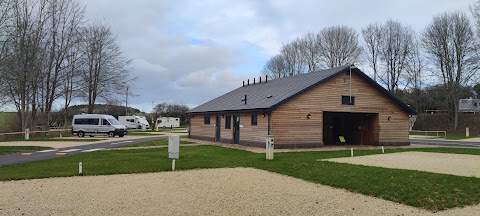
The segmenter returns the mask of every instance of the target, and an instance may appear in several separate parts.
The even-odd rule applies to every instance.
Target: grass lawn
[[[168,139],[161,139],[163,140],[158,140],[146,142],[133,144],[124,146],[122,146],[119,148],[130,147],[139,147],[156,146],[167,146],[168,144]],[[193,142],[182,140],[180,140],[180,144],[196,144]],[[118,148],[119,147],[114,147],[114,148]]]
[[[434,211],[480,203],[480,178],[449,175],[407,170],[393,169],[320,161],[319,159],[346,157],[350,156],[350,150],[334,151],[275,153],[275,159],[271,161],[265,161],[265,154],[259,154],[240,150],[224,148],[216,146],[190,146],[181,148],[180,157],[177,161],[176,166],[178,170],[205,168],[244,167],[251,167],[270,171],[302,179],[313,182],[340,188],[359,193]],[[101,151],[15,165],[0,167],[0,180],[7,180],[54,177],[59,176],[73,176],[78,175],[78,163],[83,161],[83,170],[85,175],[98,175],[128,173],[137,173],[167,171],[171,169],[171,160],[167,158],[168,148],[157,148],[155,149],[140,149],[117,151]],[[480,155],[480,149],[425,148],[423,149],[387,149],[387,153],[411,151],[438,152]],[[365,155],[380,154],[380,150],[358,150],[354,153],[358,156]]]
[[[52,148],[48,147],[30,146],[0,146],[0,155],[4,154],[8,154],[15,153],[23,151],[35,151],[42,150],[50,149]]]

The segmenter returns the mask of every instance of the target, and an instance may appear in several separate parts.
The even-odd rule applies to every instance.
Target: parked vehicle
[[[472,112],[477,113],[475,112],[480,112],[480,99],[468,98],[470,99],[460,99],[459,102],[459,111],[462,112]]]
[[[117,136],[122,137],[127,134],[127,127],[123,125],[114,117],[110,115],[98,114],[83,114],[79,115],[74,115],[72,122],[72,134],[77,135],[80,137],[84,137],[86,135],[92,136],[97,135],[107,135],[111,137]]]
[[[156,128],[158,131],[158,128],[176,128],[180,127],[180,119],[176,117],[159,117],[161,118],[157,118],[156,123]]]
[[[144,116],[119,116],[118,119],[120,123],[124,125],[128,128],[137,129],[141,129],[144,124],[147,130],[148,128],[149,130],[150,126],[148,122]]]

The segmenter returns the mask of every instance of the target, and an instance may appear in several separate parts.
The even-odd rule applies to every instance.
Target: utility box
[[[273,160],[274,142],[274,137],[272,135],[268,135],[266,138],[266,159],[269,160]]]
[[[168,148],[169,158],[174,159],[178,159],[179,157],[179,143],[180,137],[177,135],[170,135],[169,137]]]

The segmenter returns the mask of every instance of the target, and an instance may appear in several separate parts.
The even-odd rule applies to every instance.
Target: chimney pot
[[[253,80],[253,85],[255,85],[255,77]]]
[[[266,84],[268,81],[268,75],[266,75],[265,82]]]
[[[262,82],[262,77],[260,75],[259,80],[259,84],[263,83]]]
[[[245,86],[245,82],[243,80],[243,86],[242,84],[243,88]]]
[[[249,84],[249,79],[247,79],[247,87]]]

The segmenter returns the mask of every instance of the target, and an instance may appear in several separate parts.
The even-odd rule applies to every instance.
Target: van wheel
[[[84,137],[85,135],[83,131],[80,131],[76,134],[80,137]]]
[[[109,137],[115,137],[115,135],[113,131],[110,131],[108,134]]]

